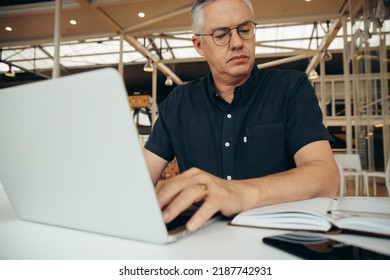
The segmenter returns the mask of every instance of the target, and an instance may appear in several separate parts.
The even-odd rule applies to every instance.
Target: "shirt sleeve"
[[[166,160],[169,161],[173,160],[174,154],[172,142],[170,134],[165,122],[165,101],[159,106],[159,115],[154,125],[151,133],[146,143],[145,144],[145,148],[153,153]]]
[[[293,90],[288,103],[287,140],[290,151],[293,155],[300,149],[306,145],[313,142],[323,140],[333,141],[333,139],[323,124],[323,117],[314,88],[312,86],[304,73],[303,73],[298,76],[295,85],[293,85]]]

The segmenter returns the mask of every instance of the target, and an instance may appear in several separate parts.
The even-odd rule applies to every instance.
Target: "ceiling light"
[[[153,72],[154,68],[153,69],[153,65],[150,59],[149,58],[144,66],[143,70],[146,72]]]
[[[15,77],[15,73],[12,71],[12,67],[13,66],[9,65],[9,69],[6,73],[5,71],[5,76],[8,77]]]
[[[310,71],[308,77],[309,80],[314,80],[318,78],[319,77],[317,71],[314,69]]]
[[[141,12],[139,12],[138,15],[138,17],[142,18],[145,17],[145,13]]]
[[[173,84],[173,82],[170,76],[167,76],[165,83],[166,86],[172,86]]]
[[[6,29],[4,30],[11,32],[13,30],[12,27],[8,26],[4,28]]]
[[[72,19],[71,21],[70,19],[70,24],[73,25],[77,25],[77,21]]]

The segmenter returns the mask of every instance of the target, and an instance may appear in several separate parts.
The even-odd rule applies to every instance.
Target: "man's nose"
[[[230,43],[231,46],[239,46],[243,44],[243,40],[240,36],[237,28],[234,28],[234,30],[231,30],[231,34]]]

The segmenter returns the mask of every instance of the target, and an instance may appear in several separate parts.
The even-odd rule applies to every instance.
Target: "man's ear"
[[[201,43],[198,36],[193,36],[192,38],[192,42],[196,51],[197,51],[199,55],[204,56],[203,48],[202,43],[202,41]]]

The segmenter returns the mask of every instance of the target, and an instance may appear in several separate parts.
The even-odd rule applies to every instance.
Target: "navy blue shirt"
[[[291,70],[263,70],[254,65],[250,78],[242,85],[235,88],[233,101],[229,104],[219,97],[214,86],[211,74],[206,77],[175,88],[159,106],[159,115],[145,148],[166,160],[171,161],[176,155],[180,173],[192,167],[197,167],[224,179],[243,179],[259,177],[287,170],[295,167],[293,156],[299,149],[312,142],[322,140],[333,140],[322,123],[322,114],[313,88],[309,82],[305,73]]]

